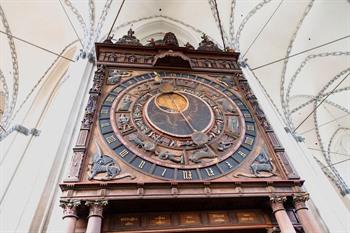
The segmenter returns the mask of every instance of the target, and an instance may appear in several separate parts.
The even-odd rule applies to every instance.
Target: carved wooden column
[[[291,222],[285,209],[283,204],[286,200],[288,198],[284,197],[276,196],[270,198],[270,201],[272,209],[279,226],[281,233],[296,233],[296,232]]]
[[[102,224],[103,212],[104,207],[108,204],[108,201],[104,200],[97,200],[95,201],[86,201],[85,205],[89,207],[88,225],[87,226],[86,233],[100,233],[101,231]]]
[[[77,200],[74,200],[70,201],[61,201],[60,206],[61,207],[63,208],[63,215],[64,213],[63,219],[65,223],[66,227],[66,233],[73,233],[75,232],[75,228],[78,217],[77,214],[77,208],[81,203],[81,202]]]
[[[302,225],[305,232],[306,233],[312,233],[316,232],[318,233],[322,233],[324,232],[311,214],[308,210],[308,209],[305,202],[310,199],[309,198],[309,194],[307,193],[303,193],[301,194],[297,194],[293,196],[293,200],[296,214],[297,214],[298,218]]]

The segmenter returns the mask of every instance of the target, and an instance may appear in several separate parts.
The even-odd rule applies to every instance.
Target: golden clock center
[[[182,112],[187,109],[188,105],[188,101],[187,98],[182,95],[178,93],[173,92],[171,93],[163,93],[156,97],[156,104],[163,110],[170,112]]]

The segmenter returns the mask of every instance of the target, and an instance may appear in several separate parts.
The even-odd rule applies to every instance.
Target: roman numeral
[[[167,170],[167,169],[165,168],[162,173],[161,175],[163,178],[165,174]]]
[[[208,176],[210,177],[215,175],[213,170],[210,168],[206,168],[205,170]]]
[[[183,171],[183,179],[188,180],[192,180],[192,172],[190,171]]]
[[[230,168],[234,167],[227,161],[225,162],[228,167]]]
[[[106,136],[106,141],[110,144],[116,141],[117,139],[113,136],[115,135],[111,135],[107,137]]]
[[[114,102],[112,101],[116,98],[113,96],[108,96],[105,101],[106,102]]]
[[[107,127],[111,125],[110,124],[109,122],[104,122],[100,124],[101,128]]]
[[[246,137],[245,142],[246,144],[251,145],[254,143],[254,139],[250,137]]]
[[[236,152],[244,158],[248,155],[241,151]]]
[[[108,114],[109,112],[109,108],[102,108],[100,112],[102,113],[100,114]]]
[[[138,167],[142,169],[144,167],[145,163],[146,162],[142,160],[138,166]]]
[[[123,158],[128,154],[128,150],[124,149],[118,154]]]
[[[244,115],[243,113],[244,117],[249,118],[251,118],[251,115],[248,113],[244,113]]]
[[[250,131],[254,131],[254,125],[247,125],[247,130]]]

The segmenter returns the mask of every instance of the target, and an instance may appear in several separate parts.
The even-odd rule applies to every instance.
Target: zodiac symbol
[[[130,106],[132,102],[130,97],[129,95],[125,95],[125,97],[124,97],[118,110],[121,111],[128,111]]]
[[[157,157],[163,160],[168,160],[172,161],[176,163],[184,164],[184,155],[182,154],[179,156],[176,155],[171,153],[168,151],[161,152],[157,151],[156,150],[155,154],[159,156]]]
[[[199,160],[206,158],[215,158],[216,156],[208,147],[206,144],[206,148],[203,148],[195,152],[191,155],[190,154],[189,160],[195,163],[200,163],[201,161]]]
[[[91,168],[91,174],[88,179],[90,180],[94,178],[97,174],[102,173],[107,173],[105,178],[108,179],[112,179],[119,174],[121,170],[114,159],[106,155],[102,155],[100,148],[97,144],[96,141],[95,143],[97,150],[93,158]]]
[[[132,141],[140,148],[142,148],[147,151],[154,151],[155,147],[155,144],[152,142],[148,141],[144,141],[140,139],[137,135],[133,135],[129,137],[131,141]]]

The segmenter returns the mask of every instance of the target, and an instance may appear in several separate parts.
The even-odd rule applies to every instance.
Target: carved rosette
[[[78,200],[71,200],[67,201],[61,201],[59,206],[63,208],[63,219],[67,217],[74,217],[78,219],[77,212],[77,207],[81,205],[81,202]]]
[[[95,201],[87,201],[86,200],[85,205],[89,207],[89,217],[95,216],[103,218],[103,211],[104,207],[108,204],[108,201],[106,200],[97,200]]]
[[[310,200],[309,199],[309,195],[310,197],[309,193],[299,193],[301,194],[297,194],[293,195],[293,201],[296,211],[296,212],[302,209],[308,209],[306,205],[306,201]]]
[[[288,199],[284,196],[272,196],[271,198],[270,196],[270,201],[273,212],[274,213],[279,212],[277,211],[285,210],[284,205],[283,206],[284,202]]]

